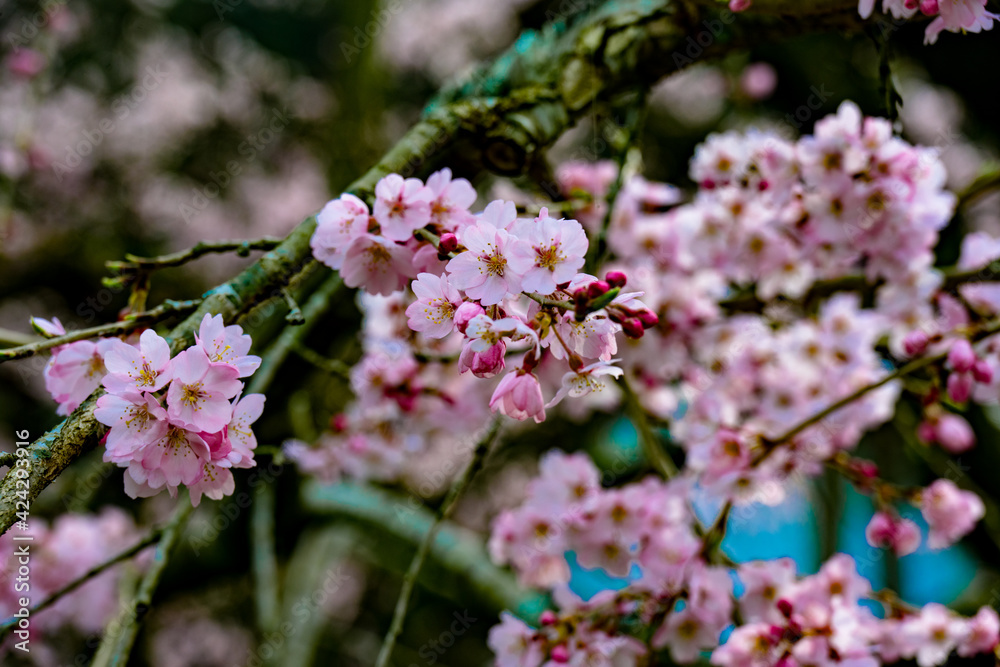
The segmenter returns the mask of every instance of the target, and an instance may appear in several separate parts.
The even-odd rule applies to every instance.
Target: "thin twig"
[[[186,250],[160,256],[148,258],[127,254],[125,261],[106,261],[107,268],[124,273],[143,272],[165,268],[179,266],[208,254],[217,253],[236,252],[237,255],[246,256],[253,250],[272,250],[284,240],[276,237],[264,237],[259,239],[200,242],[191,248]]]
[[[492,421],[486,433],[477,443],[472,459],[459,478],[455,480],[444,501],[436,514],[434,522],[421,541],[404,578],[390,627],[385,637],[374,667],[388,667],[392,652],[403,626],[414,587],[422,565],[440,528],[450,516],[458,500],[473,478],[483,465],[487,454],[500,429],[501,421],[498,415]]]
[[[13,348],[0,351],[0,363],[7,361],[29,357],[43,351],[69,343],[90,338],[99,337],[115,336],[127,333],[143,325],[194,310],[200,305],[201,300],[176,301],[168,300],[159,306],[151,310],[131,315],[126,320],[71,332],[64,335]]]
[[[623,375],[619,380],[619,384],[622,388],[626,404],[626,408],[635,427],[646,455],[653,467],[665,478],[669,479],[675,477],[678,473],[677,467],[663,449],[659,439],[653,431],[638,397],[627,378]]]
[[[319,369],[332,375],[350,380],[350,366],[342,361],[337,359],[330,359],[297,342],[290,346],[290,350],[307,362]]]
[[[163,530],[151,563],[140,582],[134,598],[119,620],[118,631],[106,633],[92,663],[91,667],[124,667],[127,663],[141,624],[152,605],[153,596],[159,584],[174,549],[193,510],[188,495],[183,493],[171,518]]]
[[[768,452],[778,445],[788,441],[832,414],[869,393],[895,380],[911,374],[926,367],[942,362],[947,358],[948,351],[919,358],[912,361],[893,372],[876,381],[861,387],[802,421],[775,438],[767,440]],[[1000,329],[1000,321],[970,337],[975,341],[997,333]]]
[[[53,593],[30,610],[31,614],[35,614],[51,606],[89,581],[120,562],[130,559],[148,547],[158,542],[161,538],[163,533],[162,528],[153,531],[134,545],[92,568],[82,575]],[[0,626],[0,643],[7,635],[17,624],[19,619],[12,618],[3,622]]]

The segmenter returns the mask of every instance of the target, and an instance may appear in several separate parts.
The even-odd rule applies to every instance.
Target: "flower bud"
[[[439,251],[443,253],[451,253],[458,249],[458,240],[456,235],[452,233],[444,233],[440,235],[439,246]]]
[[[956,373],[954,372],[949,375],[947,382],[947,388],[948,394],[952,401],[959,403],[963,403],[969,400],[973,385],[973,376],[969,373]]]
[[[967,421],[960,416],[949,413],[940,418],[935,426],[936,441],[947,451],[954,454],[963,453],[975,445],[975,436]]]
[[[476,316],[486,313],[480,304],[473,302],[464,302],[456,310],[454,316],[454,323],[459,332],[465,334],[469,322]]]
[[[789,618],[791,617],[793,609],[793,604],[788,600],[783,598],[777,601],[777,607],[779,611],[784,617]]]
[[[641,338],[644,333],[644,328],[641,320],[636,317],[627,317],[620,323],[626,336],[630,338],[637,339]]]
[[[993,377],[993,373],[992,368],[986,360],[980,358],[974,365],[972,369],[972,375],[976,382],[983,384],[991,384]]]
[[[618,287],[620,288],[625,286],[627,282],[627,277],[625,273],[620,271],[608,271],[605,276],[605,281],[612,287]]]
[[[564,664],[569,662],[570,657],[568,648],[563,644],[559,644],[551,649],[550,656],[552,661],[560,664]]]
[[[903,341],[904,352],[909,356],[917,356],[923,353],[926,349],[929,343],[929,338],[927,334],[920,330],[915,330],[907,334]]]
[[[919,6],[922,13],[928,16],[936,16],[939,12],[939,0],[920,0]]]
[[[657,315],[651,311],[647,310],[644,310],[637,313],[637,318],[641,321],[644,328],[649,329],[655,327],[659,324],[659,319]]]
[[[952,369],[960,373],[965,373],[970,371],[974,365],[977,359],[976,355],[970,343],[966,339],[961,339],[954,342],[949,351],[947,359],[949,364]]]
[[[602,280],[598,280],[588,285],[587,290],[587,295],[589,299],[595,299],[603,295],[609,291],[610,287],[609,283]]]
[[[539,620],[542,626],[549,626],[553,625],[557,622],[558,618],[556,614],[551,610],[546,610],[541,613]]]

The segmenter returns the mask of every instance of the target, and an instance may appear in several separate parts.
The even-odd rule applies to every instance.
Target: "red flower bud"
[[[605,276],[605,280],[610,287],[617,287],[621,288],[625,286],[627,282],[627,278],[626,274],[620,271],[608,271]]]
[[[444,233],[440,235],[439,246],[439,251],[443,253],[451,253],[458,249],[458,240],[456,235],[452,233]]]
[[[624,332],[627,337],[635,339],[638,339],[642,337],[644,333],[644,329],[642,321],[636,317],[630,317],[623,320],[621,324]]]

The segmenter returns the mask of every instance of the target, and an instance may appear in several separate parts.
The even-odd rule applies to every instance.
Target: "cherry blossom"
[[[429,223],[431,218],[431,203],[436,194],[416,178],[405,179],[397,174],[390,174],[378,182],[375,190],[376,198],[373,214],[381,229],[382,236],[392,241],[407,241],[415,231]]]
[[[113,393],[119,393],[130,390],[156,392],[171,380],[170,359],[170,347],[166,340],[149,328],[140,335],[138,349],[119,340],[110,340],[111,346],[103,358],[109,372],[103,380],[104,386]]]
[[[447,268],[452,284],[459,289],[464,290],[469,297],[479,300],[484,306],[495,305],[508,296],[520,291],[520,277],[509,265],[510,254],[515,240],[505,229],[497,228],[482,218],[464,230],[459,238],[467,249],[449,262]]]

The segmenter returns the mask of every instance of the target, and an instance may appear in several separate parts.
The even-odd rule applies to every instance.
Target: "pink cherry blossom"
[[[431,338],[442,338],[455,330],[454,317],[456,310],[463,302],[458,290],[453,287],[446,276],[439,276],[421,272],[410,286],[418,300],[406,308],[409,327]]]
[[[57,414],[67,415],[74,411],[90,394],[100,386],[107,372],[105,359],[116,341],[115,339],[101,339],[96,342],[87,340],[76,341],[56,348],[44,369],[45,387],[59,404]]]
[[[204,351],[212,364],[227,364],[236,368],[239,372],[239,377],[247,377],[255,372],[261,363],[260,357],[247,354],[253,344],[250,336],[243,333],[243,329],[237,325],[225,326],[222,316],[218,315],[213,316],[206,313],[202,320],[199,330],[195,337],[197,343]]]
[[[163,436],[141,449],[141,459],[131,461],[128,472],[136,482],[147,485],[154,490],[167,486],[172,488],[172,493],[176,492],[176,487],[182,484],[191,485],[202,476],[204,464],[210,461],[211,456],[208,444],[197,434],[181,426],[169,424]],[[144,473],[137,479],[135,464],[139,463]]]
[[[391,241],[406,241],[412,236],[413,232],[427,225],[431,219],[431,203],[436,194],[416,178],[405,179],[397,174],[391,174],[378,181],[375,190],[376,198],[373,214],[381,229],[382,236]]]
[[[121,395],[105,394],[98,399],[93,416],[101,423],[111,427],[106,440],[106,460],[118,462],[128,460],[136,450],[162,437],[167,429],[167,412],[152,395],[135,392]]]
[[[526,291],[546,295],[552,294],[558,284],[570,282],[583,266],[588,246],[587,237],[580,223],[574,220],[557,220],[548,216],[547,209],[543,209],[534,221],[520,221],[512,230],[518,238],[510,250],[510,268],[521,276],[521,288]]]
[[[509,295],[520,292],[520,277],[509,265],[510,252],[516,241],[506,230],[498,228],[481,218],[474,224],[463,230],[460,239],[467,249],[449,262],[447,267],[452,285],[459,289],[464,290],[469,297],[480,301],[484,306],[497,304]]]
[[[883,548],[892,548],[898,556],[904,556],[914,552],[919,546],[921,538],[919,529],[915,522],[881,511],[873,516],[865,531],[866,539],[870,545]]]
[[[475,340],[466,340],[463,344],[458,363],[459,373],[470,371],[478,378],[491,378],[505,370],[505,357],[507,350],[506,342],[500,338],[495,344],[481,351],[475,351],[474,346],[479,347],[479,338]]]
[[[415,277],[412,252],[404,246],[392,242],[383,237],[366,233],[352,241],[346,250],[341,272],[344,283],[350,287],[360,287],[373,294],[387,295],[402,289],[411,278]]]
[[[431,222],[439,225],[444,229],[454,231],[471,223],[474,219],[468,209],[475,203],[476,193],[469,181],[463,178],[453,179],[450,168],[445,168],[432,174],[428,177],[426,186],[433,194],[433,198],[430,203]]]
[[[232,407],[229,402],[243,387],[238,379],[239,373],[235,367],[222,364],[212,364],[203,350],[197,346],[179,353],[172,363],[173,379],[167,391],[168,414],[171,421],[197,431],[216,432],[229,423],[232,417]]]
[[[549,408],[558,404],[567,396],[576,398],[584,396],[596,391],[600,392],[606,389],[605,382],[599,379],[604,376],[615,378],[621,377],[623,370],[613,365],[616,360],[598,361],[574,371],[564,374],[562,381],[562,386],[549,403],[544,407]]]
[[[941,549],[949,546],[971,531],[975,525],[985,514],[985,508],[981,499],[974,493],[961,490],[952,482],[946,479],[938,479],[922,492],[920,506],[922,515],[930,527],[928,546],[932,549]]]
[[[257,440],[251,426],[263,413],[265,398],[264,394],[248,394],[235,399],[232,410],[232,418],[226,430],[231,444],[231,451],[227,457],[233,466],[243,468],[255,466],[253,453],[257,445]]]
[[[367,205],[359,198],[349,193],[344,193],[338,199],[328,202],[317,216],[317,226],[310,242],[314,257],[334,270],[341,270],[347,249],[354,240],[364,235],[368,230],[370,217]]]
[[[111,340],[111,347],[105,355],[105,363],[109,374],[102,380],[105,387],[111,393],[123,393],[127,391],[138,391],[155,392],[165,386],[170,380],[172,376],[170,365],[170,347],[166,340],[151,329],[148,329],[141,334],[138,349],[119,340]]]
[[[544,401],[538,379],[534,374],[517,369],[508,373],[500,382],[496,388],[490,401],[490,408],[494,411],[498,410],[503,414],[522,421],[530,417],[538,424],[545,420],[545,414]]]

